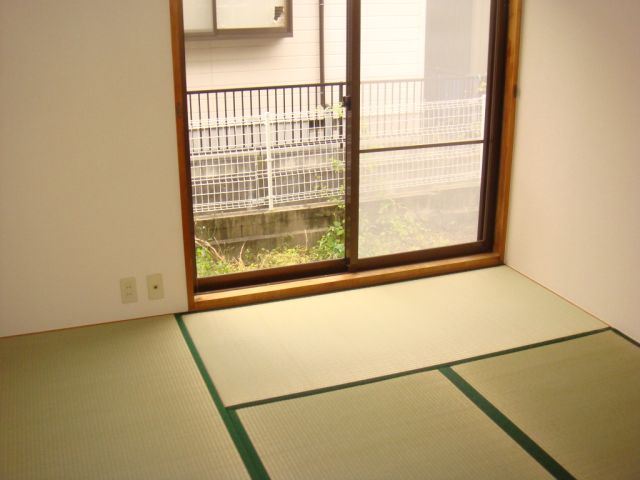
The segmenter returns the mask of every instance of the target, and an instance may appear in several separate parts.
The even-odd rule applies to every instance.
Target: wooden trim
[[[196,293],[211,292],[215,290],[237,288],[237,287],[254,286],[262,282],[279,282],[330,274],[346,272],[346,263],[344,259],[337,259],[298,264],[281,267],[276,267],[222,275],[199,278],[196,279]]]
[[[221,291],[213,293],[202,294],[196,296],[194,306],[190,311],[199,311],[226,308],[277,300],[280,300],[378,285],[476,269],[497,266],[502,264],[499,255],[495,253],[485,253],[476,255],[403,266],[386,268],[370,271],[338,274],[295,281]]]
[[[498,181],[494,242],[494,251],[498,253],[503,261],[505,256],[508,215],[508,209],[510,193],[510,182],[512,167],[515,129],[515,118],[517,102],[518,75],[521,29],[522,7],[522,0],[511,0],[509,3],[506,54],[503,116],[502,125],[502,133],[500,155],[500,169]]]
[[[175,113],[177,140],[180,191],[182,222],[183,242],[188,302],[189,309],[194,308],[194,298],[193,294],[195,287],[196,268],[195,261],[194,225],[191,201],[192,197],[189,161],[188,128],[186,116],[187,108],[185,58],[184,49],[184,35],[182,11],[182,0],[170,0],[171,33],[173,68]]]

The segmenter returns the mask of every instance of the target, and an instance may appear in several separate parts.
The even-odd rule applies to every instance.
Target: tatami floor
[[[640,479],[640,350],[635,342],[505,266],[396,284],[205,313],[161,317],[0,339],[0,479],[347,479]]]

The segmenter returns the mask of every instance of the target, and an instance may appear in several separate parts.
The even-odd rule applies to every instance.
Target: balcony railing
[[[199,214],[237,214],[244,210],[272,209],[276,207],[338,201],[344,190],[345,138],[345,118],[342,101],[345,91],[344,83],[328,83],[192,92],[188,94],[191,167],[194,213]],[[361,94],[361,145],[366,148],[482,139],[485,107],[482,78],[472,77],[453,81],[399,80],[363,83]],[[481,167],[481,149],[476,145],[425,149],[418,155],[409,151],[367,155],[361,158],[361,195],[364,200],[401,191],[403,196],[430,186],[473,181],[479,179]]]

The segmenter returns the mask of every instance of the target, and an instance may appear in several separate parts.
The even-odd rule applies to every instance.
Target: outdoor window
[[[292,0],[184,0],[183,4],[184,30],[186,34],[194,35],[225,36],[284,36],[292,34]]]
[[[500,142],[506,33],[507,3],[494,0],[409,0],[401,2],[374,0],[304,0],[264,2],[249,15],[243,10],[255,2],[184,0],[184,31],[264,29],[298,25],[293,36],[252,41],[238,36],[215,42],[187,36],[184,45],[186,71],[184,95],[189,162],[185,177],[189,182],[193,243],[189,249],[194,264],[195,290],[201,291],[432,260],[491,251],[493,241]]]

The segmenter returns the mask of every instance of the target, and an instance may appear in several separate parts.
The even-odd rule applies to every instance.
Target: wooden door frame
[[[463,246],[446,247],[442,249],[434,249],[431,254],[423,256],[410,254],[406,256],[406,262],[419,262],[393,266],[373,263],[370,270],[341,273],[333,273],[302,279],[277,281],[255,286],[242,286],[206,293],[196,292],[196,273],[194,235],[194,223],[190,172],[187,117],[187,102],[183,23],[182,16],[182,0],[169,0],[170,5],[177,143],[186,281],[189,311],[196,311],[228,307],[363,287],[499,265],[503,263],[506,245],[509,194],[515,124],[520,36],[523,0],[498,0],[505,3],[508,14],[504,63],[504,93],[502,97],[501,134],[499,146],[500,155],[494,193],[495,219],[492,230],[490,250],[479,254]],[[350,167],[346,174],[347,202],[357,201],[358,192],[353,190],[358,164]],[[349,7],[347,21],[354,21],[350,16],[359,13],[359,0],[348,0]],[[354,72],[349,66],[359,59],[350,57],[348,62],[348,84],[355,85]],[[351,215],[346,220],[352,229],[357,223],[357,208],[351,208]],[[347,242],[347,252],[354,252],[358,241],[352,237]],[[352,38],[347,40],[353,43],[355,35],[359,35],[359,28],[351,28]],[[443,253],[449,253],[460,255],[452,258],[438,258]],[[347,151],[353,151],[360,145],[347,144]],[[351,128],[357,128],[359,117],[350,123]]]
[[[185,51],[184,47],[185,41],[182,7],[182,0],[169,0],[170,8],[170,20],[173,67],[174,93],[177,146],[182,221],[183,247],[185,266],[185,272],[189,311],[196,309],[195,288],[195,279],[197,274],[195,258],[195,243],[194,220],[192,202],[191,172],[189,158],[190,154],[188,139],[187,106]]]

